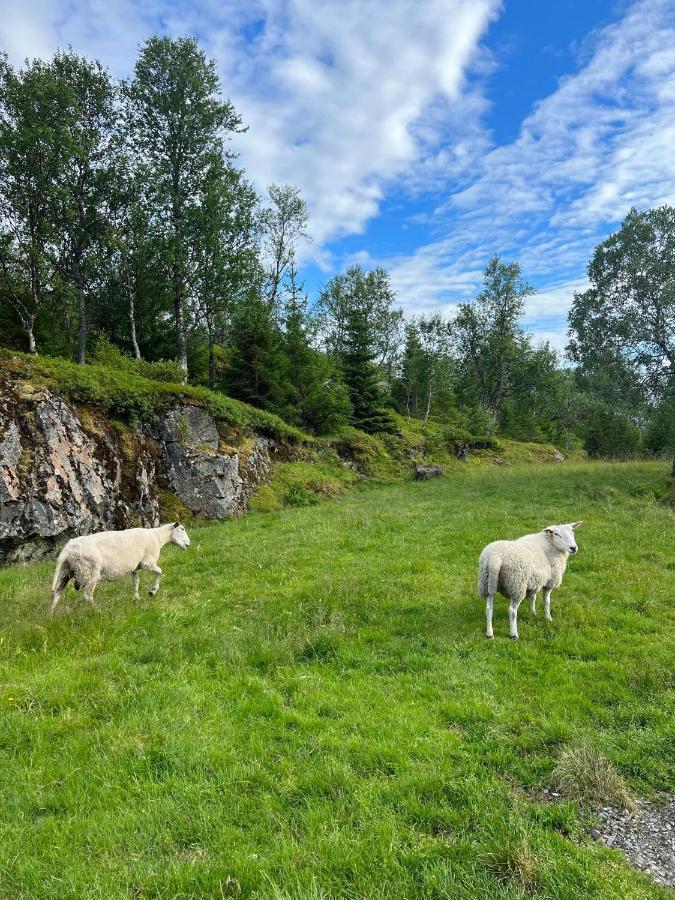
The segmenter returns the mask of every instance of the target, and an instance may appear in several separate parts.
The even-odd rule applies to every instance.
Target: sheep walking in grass
[[[131,574],[134,582],[134,598],[139,599],[139,571],[153,572],[156,576],[149,593],[153,597],[159,589],[162,571],[157,563],[162,549],[169,542],[185,549],[191,544],[185,528],[178,522],[153,528],[137,528],[120,531],[101,532],[72,539],[65,545],[58,558],[52,585],[52,598],[50,614],[54,612],[70,579],[74,580],[76,589],[82,588],[86,600],[94,605],[93,596],[96,585],[103,580],[113,581]]]
[[[484,548],[479,559],[478,594],[486,600],[487,638],[493,638],[493,602],[496,593],[500,593],[509,600],[509,634],[512,639],[518,639],[517,616],[518,608],[522,600],[529,596],[531,603],[531,613],[536,614],[536,594],[543,589],[545,619],[551,621],[550,604],[551,591],[561,585],[569,555],[578,552],[574,531],[583,523],[579,522],[549,526],[538,533],[526,535],[514,541],[500,540],[491,543]]]

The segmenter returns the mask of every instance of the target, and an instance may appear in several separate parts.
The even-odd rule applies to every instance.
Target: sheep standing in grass
[[[580,521],[574,523],[550,526],[535,534],[530,534],[513,541],[500,540],[491,543],[484,548],[479,559],[478,593],[486,600],[487,638],[493,638],[492,616],[494,596],[498,592],[510,600],[509,611],[509,634],[512,639],[518,639],[517,612],[521,601],[528,596],[531,601],[531,613],[536,614],[536,594],[543,589],[545,619],[551,621],[550,598],[552,590],[560,586],[569,555],[578,552],[573,531],[581,525]]]
[[[153,528],[137,528],[118,531],[101,532],[72,539],[65,545],[58,558],[52,586],[52,598],[50,614],[54,612],[70,579],[74,580],[76,589],[82,587],[85,599],[93,605],[93,593],[98,582],[102,580],[113,581],[132,573],[134,582],[134,598],[138,600],[139,574],[141,570],[155,573],[155,579],[149,593],[153,597],[159,589],[162,571],[157,564],[162,548],[170,542],[185,550],[191,543],[185,528],[178,522]]]

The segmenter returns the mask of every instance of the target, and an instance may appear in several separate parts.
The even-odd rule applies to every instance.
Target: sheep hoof
[[[494,637],[494,635],[492,634],[486,634],[485,637],[487,639],[493,639]]]
[[[513,640],[518,640],[519,635],[509,635],[510,639]]]
[[[156,592],[157,591],[149,590],[148,593],[150,597],[151,597],[155,596]]]

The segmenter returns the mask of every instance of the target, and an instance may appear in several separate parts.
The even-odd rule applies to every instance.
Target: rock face
[[[239,452],[229,453],[219,452],[219,435],[213,419],[204,409],[192,406],[183,406],[169,411],[160,421],[157,436],[161,449],[164,474],[172,491],[199,517],[221,519],[243,511],[250,495],[257,486],[267,480],[271,464],[270,452],[275,442],[258,436],[243,465]],[[246,478],[242,477],[242,467],[246,470]]]
[[[243,511],[253,490],[268,479],[274,442],[264,437],[251,438],[247,446],[223,451],[214,419],[201,407],[183,406],[167,411],[153,428],[144,431],[110,424],[99,410],[79,409],[48,390],[38,390],[30,384],[8,380],[0,384],[0,564],[52,556],[69,537],[94,531],[160,524],[159,487],[173,491],[196,516],[220,519]]]
[[[68,537],[108,527],[123,527],[133,516],[139,524],[152,525],[158,523],[158,507],[150,489],[155,475],[154,454],[140,436],[133,457],[129,458],[116,446],[109,430],[96,426],[86,429],[74,411],[59,397],[48,391],[37,391],[29,386],[3,384],[0,403],[0,562],[37,558],[50,553]]]
[[[439,466],[431,465],[417,465],[415,471],[415,480],[427,480],[442,475],[443,471]]]

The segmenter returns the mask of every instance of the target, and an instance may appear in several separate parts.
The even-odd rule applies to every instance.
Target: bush
[[[290,486],[284,497],[284,505],[292,507],[305,507],[318,504],[319,500],[317,494],[301,484],[295,483]]]
[[[91,363],[132,373],[148,379],[170,383],[181,383],[185,381],[185,373],[178,363],[172,360],[147,361],[133,359],[121,351],[105,334],[101,333],[96,340],[91,358]]]

